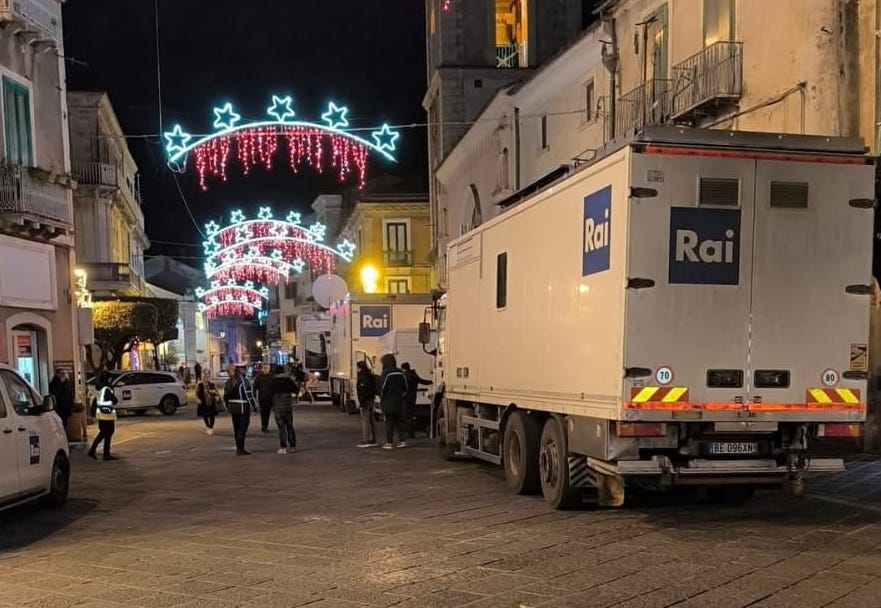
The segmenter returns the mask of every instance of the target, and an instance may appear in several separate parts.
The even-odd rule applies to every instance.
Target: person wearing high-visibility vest
[[[109,379],[102,373],[96,382],[98,393],[93,404],[94,416],[98,424],[99,432],[94,441],[88,454],[92,459],[97,459],[96,451],[99,444],[103,441],[103,458],[106,462],[118,459],[111,454],[111,440],[115,430],[115,423],[117,419],[117,411],[115,407],[118,401],[110,385]]]

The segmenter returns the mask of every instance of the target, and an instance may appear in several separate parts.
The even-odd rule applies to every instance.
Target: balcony
[[[734,104],[740,99],[742,92],[743,62],[742,43],[724,41],[713,44],[675,66],[672,71],[673,79],[673,87],[671,95],[671,119],[679,123],[697,124],[701,118],[717,114],[722,110]]]
[[[145,281],[129,264],[115,263],[87,263],[78,264],[87,274],[87,283],[90,290],[99,295],[106,293],[113,293],[117,295],[128,295],[132,296],[143,295],[145,288]]]
[[[646,126],[665,124],[670,117],[670,93],[672,81],[667,79],[652,79],[624,94],[617,100],[614,130],[614,137],[620,137],[639,130]]]
[[[53,182],[49,173],[39,169],[23,167],[19,165],[0,165],[0,217],[5,231],[25,236],[48,238],[71,233],[73,228],[72,210],[66,187]]]
[[[520,57],[522,50],[521,46],[516,44],[510,44],[506,45],[496,45],[496,50],[497,68],[519,68],[523,62]]]
[[[383,251],[383,265],[386,267],[407,267],[412,266],[413,258],[412,251]]]
[[[0,0],[0,23],[7,23],[22,26],[15,34],[30,34],[33,38],[31,42],[44,42],[56,44],[62,42],[62,15],[61,2],[57,0]]]
[[[133,180],[128,180],[124,172],[115,164],[95,162],[73,162],[71,173],[80,186],[93,186],[110,192],[117,191],[126,199],[129,208],[140,226],[144,226],[144,219],[141,207],[141,200],[139,184],[137,177]]]

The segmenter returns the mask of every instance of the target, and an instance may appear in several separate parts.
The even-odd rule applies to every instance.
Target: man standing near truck
[[[374,406],[376,395],[376,381],[371,370],[368,367],[365,361],[358,361],[357,365],[358,371],[357,370],[356,388],[360,411],[362,427],[362,440],[358,445],[359,448],[375,447],[377,445],[376,440],[374,417]]]
[[[409,362],[402,363],[401,368],[406,377],[408,388],[409,389],[405,398],[402,420],[402,424],[403,428],[407,433],[408,438],[412,439],[415,435],[414,428],[414,414],[417,400],[418,386],[423,385],[428,386],[434,383],[430,380],[422,379],[415,370],[411,366]]]
[[[394,355],[386,354],[381,359],[383,369],[380,384],[380,390],[381,408],[385,418],[386,430],[386,444],[382,447],[386,449],[401,448],[406,447],[400,426],[400,422],[406,396],[408,392],[407,380],[402,370],[398,368]],[[394,441],[395,429],[398,429],[399,443],[395,446]]]

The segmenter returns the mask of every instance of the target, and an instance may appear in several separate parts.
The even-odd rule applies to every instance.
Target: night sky
[[[329,100],[348,105],[351,127],[375,127],[387,122],[395,126],[425,123],[421,101],[426,89],[424,1],[417,0],[158,0],[161,55],[162,115],[165,130],[178,121],[192,134],[212,131],[213,107],[229,100],[244,119],[263,117],[274,93],[292,95],[299,119],[318,122]],[[139,168],[147,233],[154,244],[147,255],[168,254],[198,266],[202,248],[167,245],[158,241],[200,244],[202,240],[185,209],[164,157],[164,142],[160,140],[154,0],[67,0],[63,10],[68,90],[107,90]],[[200,226],[211,219],[227,218],[230,210],[238,207],[254,213],[259,203],[271,203],[274,208],[306,211],[317,194],[338,192],[347,187],[332,177],[322,177],[307,168],[293,175],[284,159],[286,147],[282,144],[272,173],[257,169],[243,179],[234,160],[229,182],[209,181],[209,192],[200,192],[193,164],[178,180]],[[427,168],[425,127],[401,128],[396,166],[371,155],[368,178],[386,172],[403,175],[424,174]]]

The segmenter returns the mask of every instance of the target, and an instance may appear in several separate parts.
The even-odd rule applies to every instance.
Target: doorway
[[[18,325],[11,331],[11,341],[13,365],[28,383],[44,394],[48,391],[49,374],[48,347],[45,330],[34,326]]]

